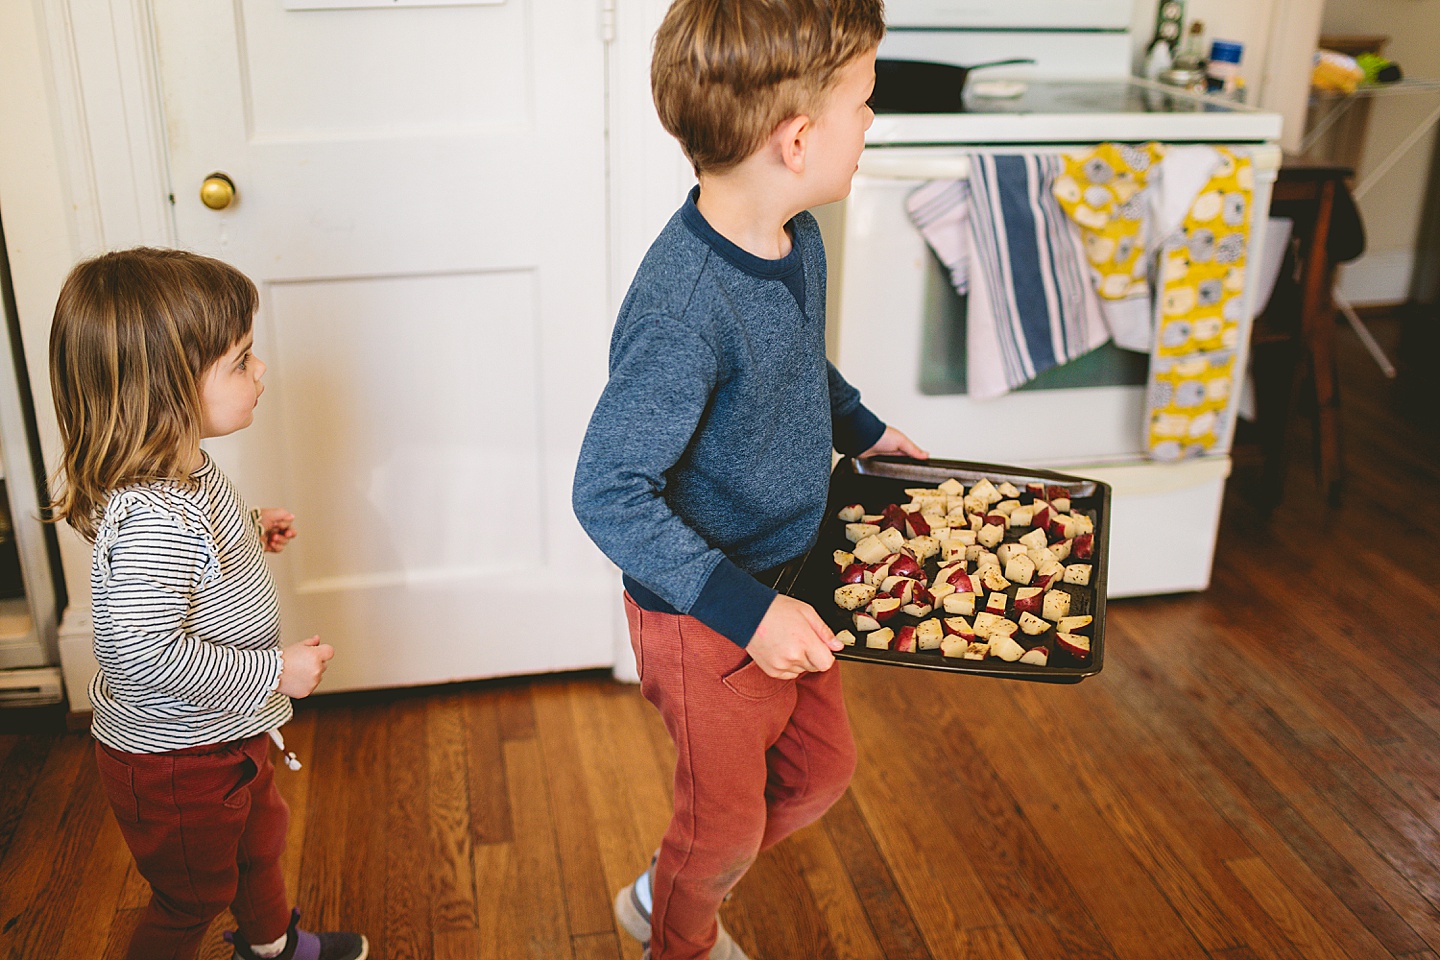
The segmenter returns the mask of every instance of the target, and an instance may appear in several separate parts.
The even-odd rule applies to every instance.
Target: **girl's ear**
[[[781,123],[772,136],[772,144],[777,151],[781,162],[791,173],[800,174],[804,172],[809,133],[812,127],[811,120],[807,115],[797,115]]]

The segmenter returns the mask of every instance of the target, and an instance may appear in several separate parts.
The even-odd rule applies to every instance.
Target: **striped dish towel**
[[[927,182],[909,194],[906,203],[910,217],[949,272],[954,289],[963,296],[968,293],[971,248],[969,226],[971,200],[969,183],[965,180],[937,180]]]
[[[969,395],[982,399],[999,396],[1020,387],[1044,371],[1074,359],[1106,342],[1110,335],[1094,291],[1081,239],[1051,190],[1063,168],[1059,156],[972,154],[968,190],[950,189],[932,182],[918,189],[909,210],[922,233],[955,278],[968,259],[967,376]],[[956,222],[966,222],[964,241],[955,241]]]

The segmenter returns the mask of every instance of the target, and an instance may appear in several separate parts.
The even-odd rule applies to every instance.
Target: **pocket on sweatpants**
[[[109,754],[104,746],[97,742],[96,747],[97,764],[103,789],[118,820],[127,823],[139,823],[138,801],[134,786],[134,771],[132,767]]]
[[[767,700],[786,690],[792,685],[793,681],[773,677],[763,671],[759,664],[747,656],[744,663],[721,678],[727,688],[743,698],[754,701]]]
[[[636,672],[638,677],[644,680],[644,665],[643,648],[641,639],[643,627],[643,612],[634,601],[626,590],[622,595],[628,630],[636,663]]]

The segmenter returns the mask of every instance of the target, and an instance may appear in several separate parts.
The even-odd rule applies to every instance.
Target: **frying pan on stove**
[[[875,113],[948,113],[965,111],[963,93],[968,76],[972,71],[992,67],[1017,64],[1035,64],[1030,57],[992,61],[966,66],[944,63],[914,60],[880,59],[875,62],[876,78],[871,104]]]

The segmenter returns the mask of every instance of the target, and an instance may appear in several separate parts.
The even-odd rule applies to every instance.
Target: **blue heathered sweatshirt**
[[[741,646],[748,643],[776,593],[753,576],[804,554],[815,540],[826,504],[832,448],[853,455],[873,446],[885,429],[825,356],[825,257],[815,218],[804,212],[787,223],[793,250],[779,261],[751,256],[712,229],[695,206],[698,187],[653,243],[633,280],[616,322],[610,350],[610,377],[588,427],[575,476],[572,505],[584,529],[625,574],[625,588],[642,608],[689,614]]]

